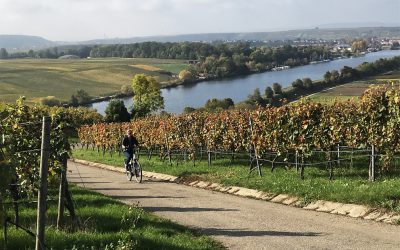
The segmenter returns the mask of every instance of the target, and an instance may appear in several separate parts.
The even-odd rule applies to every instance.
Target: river
[[[345,66],[355,67],[365,62],[372,62],[382,58],[390,58],[396,56],[400,56],[400,50],[385,50],[380,52],[369,53],[363,56],[358,57],[335,60],[328,62],[297,67],[281,71],[267,72],[220,80],[205,81],[187,85],[182,85],[166,89],[162,89],[162,95],[165,101],[165,111],[173,113],[181,113],[185,107],[202,107],[208,99],[215,98],[221,99],[226,98],[232,98],[235,103],[242,101],[258,87],[263,94],[265,88],[275,82],[279,83],[284,87],[290,86],[293,81],[299,78],[309,77],[313,80],[321,80],[326,72],[334,69],[339,70]],[[92,105],[100,114],[104,114],[108,101],[103,101]],[[132,106],[132,98],[128,97],[123,99],[126,107]]]

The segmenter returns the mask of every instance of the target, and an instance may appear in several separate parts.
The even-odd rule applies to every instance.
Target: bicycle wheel
[[[133,176],[132,170],[130,165],[127,166],[129,167],[125,168],[125,173],[128,181],[131,181]]]
[[[141,183],[142,181],[142,169],[140,164],[137,160],[134,164],[134,168],[133,170],[136,182]]]

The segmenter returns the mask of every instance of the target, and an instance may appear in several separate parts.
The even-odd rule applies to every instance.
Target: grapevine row
[[[0,195],[5,194],[8,189],[11,182],[15,185],[20,186],[20,191],[26,194],[35,194],[38,188],[39,174],[42,120],[43,116],[52,116],[51,137],[51,149],[49,171],[50,179],[60,173],[62,166],[62,158],[70,151],[65,132],[86,123],[100,122],[102,117],[93,110],[78,108],[65,108],[57,107],[51,108],[40,106],[27,106],[22,98],[15,104],[7,104],[0,112],[0,180]]]
[[[154,116],[136,120],[129,123],[115,124],[108,124],[102,123],[81,127],[78,132],[81,142],[85,145],[90,145],[107,150],[120,148],[121,139],[128,128],[132,129],[135,135],[141,143],[142,147],[150,150],[158,148],[169,150],[173,149],[186,150],[193,153],[199,148],[215,151],[225,151],[232,152],[245,151],[255,147],[259,155],[269,152],[276,152],[280,155],[290,152],[296,152],[305,157],[310,156],[312,152],[317,150],[329,151],[339,144],[355,148],[364,148],[374,145],[376,150],[383,156],[384,167],[388,165],[395,152],[400,151],[400,92],[400,86],[384,85],[367,89],[359,101],[336,102],[330,105],[317,103],[304,99],[292,104],[281,107],[260,108],[252,111],[230,110],[217,113],[195,113],[176,116]],[[249,121],[253,122],[251,131]]]

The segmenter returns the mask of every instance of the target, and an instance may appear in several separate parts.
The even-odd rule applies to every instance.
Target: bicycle
[[[133,154],[133,155],[132,159],[128,162],[125,173],[126,173],[127,179],[129,181],[133,180],[132,179],[132,177],[135,177],[135,181],[139,183],[143,182],[142,181],[142,168],[137,158],[136,159],[136,154]],[[133,169],[132,167],[133,165]]]

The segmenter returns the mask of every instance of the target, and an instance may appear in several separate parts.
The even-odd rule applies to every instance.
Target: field
[[[372,85],[378,85],[384,82],[400,82],[400,71],[395,71],[388,75],[382,75],[365,79],[367,80],[356,81],[338,86],[316,93],[309,96],[308,97],[312,100],[316,102],[325,103],[332,103],[335,99],[339,101],[345,101],[351,99],[356,101],[368,87]]]
[[[75,93],[77,89],[84,89],[92,96],[101,96],[118,92],[122,85],[130,84],[134,75],[142,73],[154,76],[163,85],[168,85],[169,83],[177,81],[176,74],[186,66],[183,61],[179,60],[149,59],[129,59],[112,58],[108,59],[93,59],[71,60],[47,59],[29,59],[7,60],[0,60],[0,101],[9,102],[13,102],[20,96],[26,96],[29,102],[37,102],[41,97],[54,96],[64,101],[70,99],[71,95]]]
[[[316,102],[325,103],[331,103],[335,100],[341,101],[345,101],[350,99],[355,100],[357,100],[362,94],[371,84],[369,81],[354,81],[356,82],[349,83],[324,90],[320,92],[308,96],[310,99]]]

